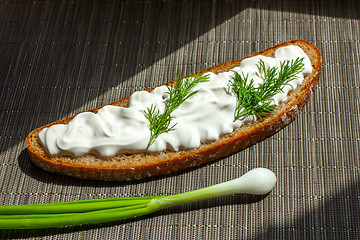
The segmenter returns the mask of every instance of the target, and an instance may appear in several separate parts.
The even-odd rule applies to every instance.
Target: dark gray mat
[[[234,178],[255,167],[267,167],[276,173],[278,182],[274,190],[265,198],[246,196],[233,196],[169,209],[144,217],[123,221],[78,227],[24,231],[0,230],[0,238],[99,239],[323,239],[360,239],[359,147],[360,143],[359,114],[360,5],[357,0],[342,1],[301,1],[41,1],[0,1],[0,204],[21,204],[121,196],[138,196],[174,194],[207,186]],[[24,140],[30,131],[44,124],[126,97],[135,91],[149,88],[173,79],[178,69],[187,74],[227,61],[234,60],[282,42],[299,38],[307,40],[319,47],[323,57],[323,71],[318,88],[305,108],[294,122],[275,135],[238,153],[205,166],[169,176],[128,183],[114,183],[80,180],[49,173],[35,167],[30,161]]]

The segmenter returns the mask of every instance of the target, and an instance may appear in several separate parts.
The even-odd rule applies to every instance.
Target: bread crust
[[[304,79],[303,83],[290,93],[286,101],[280,104],[276,111],[261,121],[253,122],[236,129],[232,133],[221,136],[218,141],[213,141],[202,144],[198,148],[174,152],[170,151],[155,153],[150,153],[118,154],[112,157],[103,159],[93,154],[88,154],[79,157],[67,156],[49,156],[42,146],[38,138],[38,133],[44,128],[49,127],[55,124],[66,124],[75,116],[51,123],[34,130],[27,136],[26,140],[28,151],[33,162],[38,166],[46,170],[79,178],[112,181],[125,181],[172,173],[184,169],[196,166],[225,157],[226,156],[244,149],[272,135],[293,121],[299,112],[310,98],[312,92],[317,86],[322,67],[321,64],[321,55],[319,50],[315,46],[304,40],[291,40],[269,48],[241,59],[228,62],[206,69],[200,72],[212,72],[217,73],[228,71],[238,65],[244,59],[258,55],[273,56],[275,50],[281,47],[289,45],[295,45],[301,47],[310,58],[313,68],[313,72]],[[129,97],[128,97],[110,104],[113,105],[127,107]],[[96,112],[102,107],[99,107],[88,111],[92,112]],[[174,81],[165,84],[173,84]],[[155,88],[152,88],[146,91],[151,91]]]

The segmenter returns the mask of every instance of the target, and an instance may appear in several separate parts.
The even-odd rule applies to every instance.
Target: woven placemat
[[[357,0],[339,1],[330,0],[280,1],[97,1],[15,1],[0,1],[0,204],[24,204],[108,197],[160,195],[181,193],[232,179],[255,167],[267,167],[276,173],[279,182],[267,197],[232,196],[166,209],[148,216],[128,220],[85,226],[35,230],[0,230],[0,238],[69,239],[326,239],[360,239],[359,147],[360,143],[359,113],[360,109],[360,63],[360,5]],[[179,69],[186,75],[223,62],[234,60],[282,42],[297,38],[307,40],[319,48],[323,57],[323,72],[317,89],[309,102],[293,123],[275,135],[238,153],[204,166],[167,176],[125,183],[81,180],[46,172],[34,166],[29,158],[24,140],[30,131],[40,126],[125,97],[135,91],[149,88],[172,80]]]

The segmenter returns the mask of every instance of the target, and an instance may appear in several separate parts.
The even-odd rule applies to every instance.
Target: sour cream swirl
[[[266,67],[279,67],[281,61],[294,60],[299,57],[304,59],[304,70],[293,80],[283,87],[283,92],[272,97],[273,101],[276,105],[286,100],[288,93],[302,83],[305,76],[313,71],[310,59],[299,46],[287,46],[277,49],[273,57],[267,57],[260,55],[243,60],[240,65],[227,72],[216,74],[209,72],[209,82],[199,83],[194,89],[200,91],[187,100],[172,113],[173,119],[170,126],[176,124],[174,131],[159,135],[157,139],[147,148],[150,135],[150,131],[148,127],[148,121],[144,116],[144,111],[153,104],[162,112],[166,107],[168,89],[164,86],[157,87],[150,93],[146,91],[135,92],[130,96],[128,108],[109,105],[103,107],[96,114],[88,112],[79,114],[67,124],[58,124],[42,130],[39,134],[39,139],[50,155],[68,154],[79,156],[91,152],[96,153],[102,157],[110,157],[121,151],[145,151],[156,152],[168,150],[177,150],[181,147],[187,149],[199,147],[201,143],[218,139],[221,135],[230,133],[236,128],[240,127],[246,121],[256,120],[254,116],[249,116],[245,119],[234,121],[234,114],[238,99],[229,90],[229,81],[234,75],[234,71],[248,75],[248,80],[253,79],[255,86],[263,82],[262,78],[258,77],[258,64],[260,59],[264,61]]]

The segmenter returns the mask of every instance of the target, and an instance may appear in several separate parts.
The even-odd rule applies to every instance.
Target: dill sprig
[[[238,100],[237,107],[234,116],[234,121],[239,119],[242,120],[247,116],[251,116],[253,115],[261,119],[275,110],[276,106],[272,101],[271,97],[283,91],[283,87],[296,77],[304,68],[303,58],[298,58],[295,60],[287,60],[280,63],[280,68],[274,67],[266,67],[264,61],[260,59],[258,66],[259,71],[258,76],[263,79],[263,83],[258,85],[258,87],[253,86],[254,81],[251,79],[248,84],[248,75],[240,74],[236,72],[230,83],[232,89]]]
[[[144,115],[149,122],[148,128],[149,127],[151,133],[150,138],[148,143],[148,147],[152,144],[159,135],[166,132],[173,131],[176,124],[170,126],[171,121],[174,117],[170,114],[181,105],[185,101],[197,93],[198,93],[198,90],[192,90],[198,83],[206,82],[210,79],[208,74],[203,74],[198,73],[189,77],[182,79],[180,71],[178,73],[177,79],[174,86],[167,86],[168,90],[168,100],[167,105],[164,112],[162,114],[160,111],[153,103],[150,108],[145,109]]]

